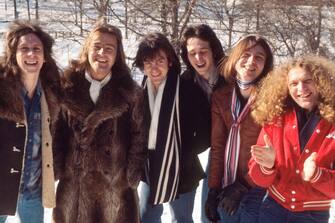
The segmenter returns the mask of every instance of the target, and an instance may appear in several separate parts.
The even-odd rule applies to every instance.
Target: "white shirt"
[[[85,73],[85,77],[91,84],[89,90],[90,96],[95,105],[100,93],[102,88],[108,83],[111,78],[111,74],[109,73],[104,79],[100,81],[96,80],[93,79],[90,74],[86,71]]]

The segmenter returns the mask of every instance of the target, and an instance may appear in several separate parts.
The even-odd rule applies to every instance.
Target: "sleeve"
[[[223,116],[220,112],[220,108],[219,103],[223,103],[220,99],[217,94],[214,94],[212,100],[212,105],[211,109],[212,121],[211,145],[210,154],[210,159],[209,163],[210,165],[208,181],[210,188],[221,188],[222,180],[223,176],[224,162],[224,152],[228,134],[228,130]]]
[[[273,183],[275,179],[277,174],[276,165],[276,163],[274,169],[269,169],[260,165],[256,163],[252,156],[249,162],[249,174],[251,178],[254,182],[257,185],[261,187],[267,188],[268,187]],[[264,146],[265,144],[264,139],[264,135],[267,134],[272,142],[273,142],[273,137],[272,132],[269,128],[265,128],[263,127],[261,131],[257,141],[257,145]]]
[[[69,142],[71,137],[70,128],[68,125],[66,112],[62,109],[61,109],[56,120],[54,125],[53,146],[53,162],[55,174],[55,179],[57,180],[61,177],[65,170],[65,160],[66,154],[69,148]]]
[[[318,167],[315,173],[310,182],[313,187],[314,188],[322,193],[331,199],[335,199],[335,170],[332,170],[324,168]]]
[[[311,186],[331,199],[335,199],[335,142],[334,138],[329,137],[327,138],[326,138],[324,142],[327,141],[324,146],[326,146],[326,148],[324,147],[319,150],[319,153],[323,153],[318,160],[318,156],[316,160],[318,166],[313,176],[310,180]]]
[[[146,144],[149,126],[144,117],[145,113],[144,99],[142,90],[138,88],[137,94],[136,98],[131,107],[130,112],[130,147],[128,151],[127,179],[131,187],[137,188],[139,182],[141,178],[142,172],[144,171],[145,163],[147,157],[147,153]]]

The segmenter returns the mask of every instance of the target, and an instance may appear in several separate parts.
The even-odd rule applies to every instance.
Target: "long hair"
[[[311,73],[317,89],[319,96],[317,104],[321,117],[332,123],[335,123],[335,64],[327,59],[319,56],[311,55],[291,59],[274,70],[265,78],[261,86],[252,114],[257,123],[264,125],[265,124],[271,122],[276,118],[282,115],[289,110],[293,108],[294,104],[288,89],[288,73],[292,68],[299,67]]]
[[[198,38],[209,43],[211,51],[212,51],[214,62],[217,66],[219,65],[221,60],[225,55],[220,41],[211,27],[205,24],[199,24],[201,25],[187,27],[183,34],[182,33],[181,44],[181,57],[183,61],[187,67],[188,70],[192,70],[194,69],[190,63],[188,58],[187,47],[187,40],[191,38]]]
[[[167,37],[160,33],[154,32],[156,33],[151,33],[147,35],[140,41],[137,53],[135,57],[134,65],[142,70],[143,70],[144,65],[143,63],[145,60],[154,58],[159,52],[161,50],[166,54],[169,64],[169,70],[179,75],[181,71],[181,67],[180,62],[173,47],[167,38]]]
[[[266,59],[264,67],[262,72],[258,78],[258,80],[262,79],[273,67],[273,54],[271,49],[266,39],[258,35],[248,35],[239,41],[232,49],[230,54],[222,64],[220,67],[220,73],[226,78],[224,79],[230,83],[233,83],[235,79],[237,73],[235,69],[235,66],[237,62],[245,51],[256,46],[261,46],[264,50],[266,54]]]
[[[72,60],[70,66],[69,70],[65,73],[75,71],[79,72],[83,72],[88,69],[90,66],[88,58],[88,53],[91,42],[93,38],[96,33],[100,33],[109,34],[115,37],[117,41],[117,52],[115,62],[111,69],[114,79],[115,76],[130,75],[130,71],[126,63],[124,50],[123,48],[121,31],[116,27],[107,23],[107,22],[103,20],[99,20],[95,25],[88,35],[84,42],[83,46],[80,52],[79,60]]]
[[[39,38],[43,45],[44,57],[45,62],[44,62],[42,67],[40,73],[44,80],[51,82],[56,79],[58,80],[59,76],[59,70],[57,66],[55,61],[52,56],[52,47],[54,43],[54,39],[47,33],[41,29],[41,28],[37,23],[24,20],[15,20],[10,24],[7,32],[5,36],[5,50],[4,55],[1,61],[1,67],[4,76],[12,76],[16,78],[20,78],[20,70],[16,58],[16,53],[19,41],[22,36],[29,34],[34,34]]]

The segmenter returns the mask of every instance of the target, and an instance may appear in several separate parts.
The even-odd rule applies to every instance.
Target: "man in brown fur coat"
[[[142,91],[132,79],[125,61],[120,30],[113,26],[101,22],[91,31],[84,44],[79,60],[72,61],[70,68],[64,72],[64,95],[62,107],[62,116],[56,126],[57,130],[55,141],[56,173],[59,178],[56,205],[53,216],[56,223],[134,223],[139,222],[138,201],[136,189],[139,182],[146,157],[145,142],[148,128],[143,125],[143,104]]]
[[[55,196],[51,133],[54,121],[59,109],[57,108],[60,86],[60,77],[56,63],[51,55],[54,40],[37,25],[26,21],[17,20],[10,24],[9,29],[6,34],[5,53],[1,61],[0,78],[0,191],[0,223],[6,222],[7,215],[13,215],[17,212],[21,223],[43,223],[44,206],[50,208],[55,207]]]

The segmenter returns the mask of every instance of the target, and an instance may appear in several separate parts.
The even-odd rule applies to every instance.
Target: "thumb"
[[[270,139],[268,135],[266,133],[263,138],[264,138],[264,141],[267,147],[273,147]]]
[[[313,152],[307,159],[315,161],[317,156],[317,153],[315,152]]]

